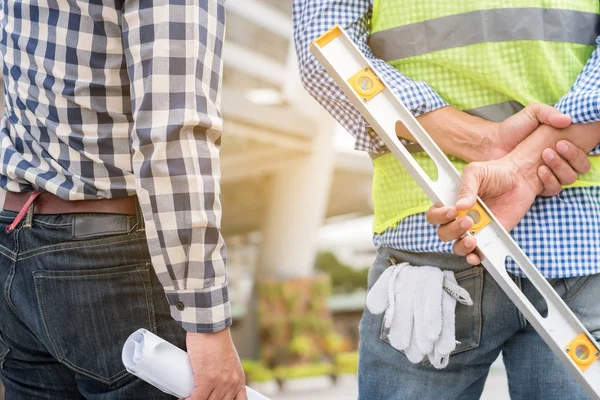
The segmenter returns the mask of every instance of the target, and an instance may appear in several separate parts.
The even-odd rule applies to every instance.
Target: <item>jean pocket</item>
[[[565,302],[568,302],[575,299],[579,295],[586,285],[590,282],[594,275],[589,275],[587,276],[583,276],[567,278],[563,278],[549,279],[549,283],[553,286],[555,290]]]
[[[481,337],[482,325],[482,302],[484,274],[484,269],[480,265],[457,273],[456,272],[455,277],[459,285],[465,289],[470,295],[473,301],[473,306],[467,306],[457,302],[455,316],[455,336],[458,343],[456,349],[450,354],[452,355],[475,349],[479,346]],[[382,322],[381,326],[380,339],[391,346],[388,336],[389,331]],[[424,363],[428,362],[426,358]]]
[[[137,329],[144,328],[156,332],[156,321],[153,302],[151,278],[151,265],[146,263],[127,266],[87,270],[49,271],[36,271],[34,277],[38,306],[49,345],[58,360],[75,371],[104,383],[111,384],[128,375],[121,361],[121,349],[128,336]]]

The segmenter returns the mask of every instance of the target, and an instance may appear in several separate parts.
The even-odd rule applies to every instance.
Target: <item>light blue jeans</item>
[[[508,377],[511,400],[579,400],[588,398],[580,387],[535,331],[482,266],[470,266],[460,257],[448,254],[403,252],[390,249],[380,249],[375,263],[369,272],[369,289],[388,265],[387,260],[390,256],[397,262],[408,262],[414,265],[430,265],[454,271],[460,285],[469,291],[475,303],[472,307],[457,305],[456,318],[456,339],[461,342],[452,356],[448,367],[439,371],[426,362],[416,365],[409,362],[404,355],[389,345],[382,329],[382,315],[374,315],[365,309],[360,326],[359,399],[364,400],[426,400],[479,399],[481,395],[491,365],[502,351]],[[549,280],[553,287],[596,338],[600,338],[600,274],[582,277]],[[545,303],[533,285],[525,279],[514,277],[515,282],[540,312],[544,313]]]

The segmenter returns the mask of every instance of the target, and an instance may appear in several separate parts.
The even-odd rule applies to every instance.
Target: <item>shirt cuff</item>
[[[582,92],[578,91],[574,91],[566,94],[559,100],[555,107],[563,113],[571,116],[572,122],[575,123],[587,123],[600,121],[600,92],[592,91],[588,91]]]
[[[442,99],[438,93],[433,90],[430,86],[423,82],[415,82],[415,90],[419,90],[420,96],[411,96],[409,100],[406,101],[401,98],[407,107],[415,117],[431,112],[449,105],[447,102]],[[410,99],[420,99],[421,101],[414,104],[410,104]]]
[[[396,87],[392,86],[392,90],[413,115],[417,117],[444,107],[450,105],[442,99],[430,86],[423,82],[416,81],[409,85],[404,85],[401,87]],[[364,143],[359,142],[358,138],[365,137],[369,137],[370,141],[368,148],[369,153],[382,154],[388,152],[386,146],[376,133],[372,129],[362,117],[358,124],[360,132],[356,135],[357,139],[355,148],[358,150],[364,150]],[[403,143],[409,144],[413,142],[402,139]]]
[[[555,106],[558,110],[567,115],[571,116],[572,123],[590,123],[600,121],[600,93],[595,91],[589,91],[585,92],[569,92],[562,97]],[[596,155],[600,154],[600,145],[599,145],[587,154],[591,155]]]
[[[165,290],[166,297],[170,305],[171,316],[188,332],[205,333],[212,333],[221,331],[231,326],[232,322],[227,283],[199,290]]]

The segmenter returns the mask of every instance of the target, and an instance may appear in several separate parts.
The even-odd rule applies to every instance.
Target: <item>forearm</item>
[[[448,106],[417,117],[418,121],[441,149],[446,153],[457,157],[467,162],[480,161],[486,161],[490,159],[489,150],[492,146],[495,137],[494,133],[498,124],[490,122],[478,117],[473,116]],[[396,126],[396,134],[400,137],[409,140],[414,141],[413,137],[401,123]]]

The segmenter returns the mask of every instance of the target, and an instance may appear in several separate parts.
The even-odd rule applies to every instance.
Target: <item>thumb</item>
[[[532,103],[525,108],[529,111],[530,115],[542,124],[549,125],[553,127],[561,129],[568,127],[571,123],[571,116],[564,114],[557,109],[551,106],[545,104],[537,103]]]
[[[465,167],[463,174],[461,187],[459,191],[458,198],[456,205],[457,210],[462,211],[472,208],[476,203],[478,191],[482,182],[482,169],[479,165],[479,163],[472,163]]]
[[[561,129],[570,126],[570,125],[572,121],[570,116],[559,112],[555,112],[548,115],[548,125],[550,125],[554,127],[555,128]]]

